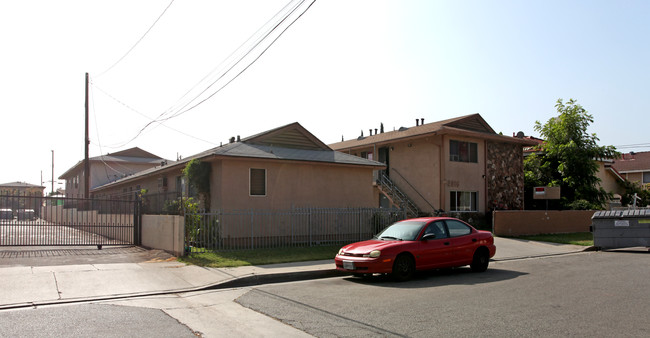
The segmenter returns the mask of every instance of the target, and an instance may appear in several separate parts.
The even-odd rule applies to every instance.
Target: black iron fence
[[[142,204],[142,210],[143,214],[179,214],[179,201],[181,197],[180,192],[171,191],[173,192],[151,193],[141,194]]]
[[[185,213],[185,234],[186,252],[197,252],[287,247],[306,247],[318,245],[337,244],[369,239],[390,224],[406,218],[405,212],[401,210],[366,208],[338,208],[334,209],[310,208],[304,208],[280,211],[269,211],[251,210]]]
[[[104,245],[136,245],[140,243],[140,222],[141,218],[140,201],[129,201],[121,200],[48,197],[29,195],[0,195],[0,246],[96,246],[100,248]]]

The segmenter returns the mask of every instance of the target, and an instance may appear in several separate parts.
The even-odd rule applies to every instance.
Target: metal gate
[[[100,249],[106,245],[140,245],[141,225],[141,204],[139,200],[118,200],[48,197],[28,195],[0,195],[0,246],[96,246]]]

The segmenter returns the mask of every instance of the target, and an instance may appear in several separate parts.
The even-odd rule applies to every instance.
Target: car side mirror
[[[422,241],[423,240],[435,239],[436,237],[436,235],[432,233],[430,234],[426,234],[422,237]]]

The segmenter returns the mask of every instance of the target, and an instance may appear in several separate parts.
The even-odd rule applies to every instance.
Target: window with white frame
[[[450,211],[471,212],[478,211],[478,205],[477,203],[478,199],[478,192],[456,191],[450,191]]]
[[[478,144],[473,142],[460,141],[456,140],[450,140],[449,146],[450,152],[450,161],[459,162],[478,163]]]
[[[266,196],[266,169],[260,169],[250,168],[250,196]]]

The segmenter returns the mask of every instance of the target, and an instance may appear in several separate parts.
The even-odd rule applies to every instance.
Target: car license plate
[[[344,259],[343,264],[343,268],[347,270],[354,270],[355,268],[354,262],[350,261],[345,261]]]

